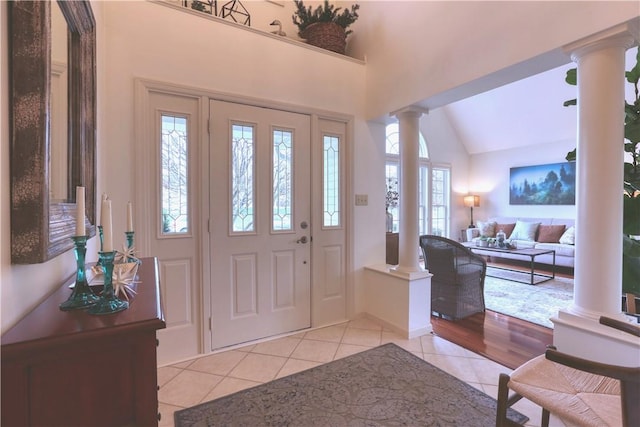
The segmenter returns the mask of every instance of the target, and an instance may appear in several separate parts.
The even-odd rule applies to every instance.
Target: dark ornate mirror
[[[12,263],[23,264],[42,263],[74,247],[71,238],[75,233],[75,186],[84,186],[86,194],[85,222],[88,236],[94,236],[96,215],[95,138],[96,107],[95,100],[95,21],[89,1],[13,1],[8,3],[9,8],[11,125],[11,233]]]

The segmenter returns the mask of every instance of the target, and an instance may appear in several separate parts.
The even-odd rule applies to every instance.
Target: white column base
[[[582,316],[571,309],[559,311],[557,316],[550,319],[554,325],[553,337],[554,343],[558,350],[571,355],[600,362],[624,366],[636,367],[640,366],[640,338],[624,332],[599,324],[597,318]],[[625,317],[619,320],[627,319],[631,322],[636,321]]]
[[[374,318],[390,329],[407,339],[415,338],[432,332],[431,317],[431,274],[426,271],[406,272],[397,271],[387,265],[365,266],[364,289],[365,298],[364,311],[368,316]]]

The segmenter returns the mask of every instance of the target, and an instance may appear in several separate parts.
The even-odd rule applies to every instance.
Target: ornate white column
[[[625,52],[634,42],[629,32],[623,31],[592,40],[579,42],[567,48],[578,69],[577,104],[578,114],[576,221],[576,245],[574,302],[572,310],[578,314],[597,319],[601,314],[616,315],[621,314],[622,274],[623,168]]]
[[[554,344],[562,351],[603,362],[637,366],[638,341],[598,324],[600,315],[623,319],[621,307],[622,284],[623,160],[625,51],[633,45],[636,23],[622,24],[566,46],[565,50],[577,64],[578,135],[577,146],[576,209],[576,236],[573,305],[567,310],[561,310],[554,321]]]
[[[420,267],[418,254],[419,244],[418,199],[419,161],[419,118],[426,110],[415,107],[409,107],[390,113],[399,119],[400,184],[399,193],[400,222],[399,237],[399,266],[390,269],[388,264],[369,266],[365,269],[365,282],[368,290],[365,294],[364,309],[367,314],[406,338],[411,339],[431,332],[431,274]]]
[[[428,110],[417,107],[409,107],[392,113],[399,119],[400,179],[400,194],[399,263],[396,271],[408,274],[423,270],[419,264],[418,247],[419,229],[418,206],[419,162],[419,117]]]

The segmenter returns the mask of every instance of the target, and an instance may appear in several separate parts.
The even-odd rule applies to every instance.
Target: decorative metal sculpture
[[[246,8],[242,4],[240,0],[232,0],[223,5],[220,13],[220,17],[224,19],[231,18],[235,22],[245,25],[250,26],[250,15]]]

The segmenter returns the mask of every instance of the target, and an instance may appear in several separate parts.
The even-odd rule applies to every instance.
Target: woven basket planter
[[[305,29],[302,35],[302,38],[306,39],[307,43],[325,49],[341,54],[345,54],[346,42],[346,36],[344,28],[332,22],[319,22],[310,25]]]

